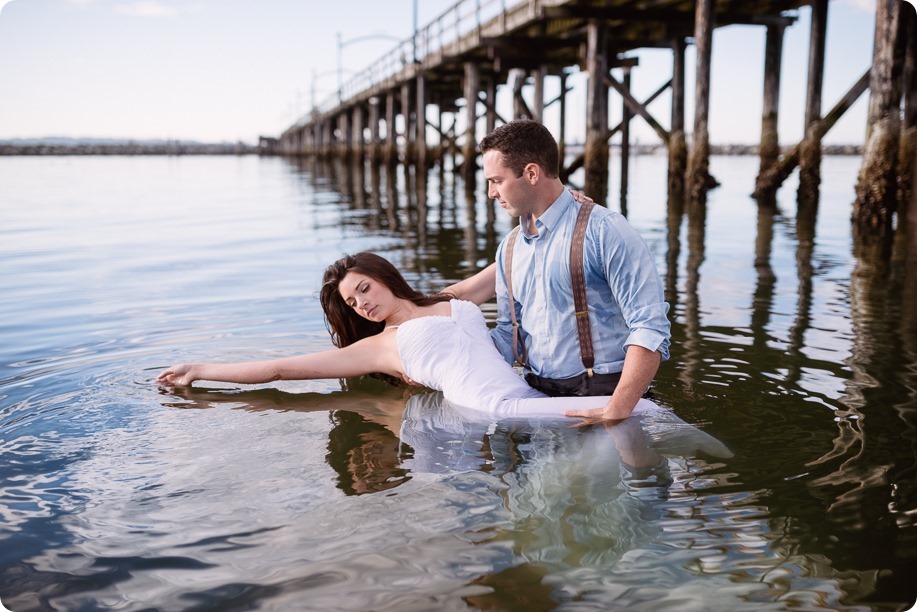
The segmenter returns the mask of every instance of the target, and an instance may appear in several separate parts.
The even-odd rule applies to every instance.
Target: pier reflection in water
[[[418,177],[411,169],[272,159],[150,159],[4,160],[0,173],[19,208],[8,209],[2,285],[10,343],[3,343],[1,508],[4,516],[0,598],[9,609],[98,607],[116,602],[126,608],[260,607],[266,609],[510,609],[679,607],[685,609],[882,609],[912,603],[917,541],[917,369],[913,246],[860,244],[852,239],[849,218],[857,158],[825,158],[819,199],[797,214],[796,186],[787,184],[770,204],[749,199],[757,158],[712,158],[712,169],[722,184],[701,206],[665,193],[665,158],[642,156],[631,160],[627,216],[645,237],[664,276],[673,329],[673,357],[661,368],[654,393],[673,419],[643,419],[618,428],[571,429],[558,422],[479,422],[425,391],[397,389],[369,379],[340,392],[334,381],[280,383],[256,389],[207,384],[185,391],[159,389],[149,381],[172,360],[261,358],[328,347],[314,294],[324,266],[344,252],[373,249],[394,260],[414,285],[432,292],[487,265],[512,222],[483,197],[483,183],[467,185],[447,167]],[[66,197],[37,188],[27,178],[46,173],[72,186]],[[130,201],[130,213],[111,214]]]

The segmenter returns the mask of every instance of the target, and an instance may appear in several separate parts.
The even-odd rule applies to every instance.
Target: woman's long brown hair
[[[348,273],[353,272],[365,275],[386,286],[396,297],[408,300],[419,306],[427,306],[452,299],[454,295],[447,293],[427,295],[415,290],[408,284],[395,266],[381,256],[368,252],[361,252],[353,255],[348,255],[328,266],[324,272],[320,298],[328,329],[335,347],[343,348],[364,338],[380,333],[384,329],[385,323],[371,321],[362,317],[351,307],[346,304],[339,291],[339,284]]]

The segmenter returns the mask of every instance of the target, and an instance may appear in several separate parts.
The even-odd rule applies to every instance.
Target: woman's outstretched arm
[[[168,385],[187,386],[198,380],[204,380],[244,384],[256,384],[284,380],[327,379],[352,377],[379,372],[401,377],[401,366],[394,333],[390,332],[366,338],[345,348],[279,359],[228,364],[188,363],[178,364],[165,370],[157,377],[156,382]]]

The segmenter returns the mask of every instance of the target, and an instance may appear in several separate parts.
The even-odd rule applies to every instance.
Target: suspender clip
[[[587,377],[591,378],[593,375],[593,369],[591,368],[587,368],[586,373],[587,373]]]

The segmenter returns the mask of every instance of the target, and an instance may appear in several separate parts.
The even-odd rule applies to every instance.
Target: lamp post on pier
[[[343,64],[342,57],[344,48],[352,44],[368,40],[379,39],[384,39],[402,42],[401,38],[385,34],[372,34],[353,38],[346,41],[342,40],[341,33],[337,31],[336,35],[337,43],[337,61],[338,83],[338,92],[339,102],[343,102]]]

